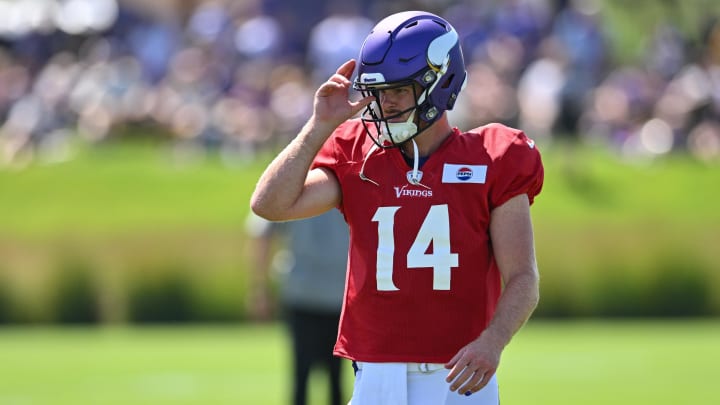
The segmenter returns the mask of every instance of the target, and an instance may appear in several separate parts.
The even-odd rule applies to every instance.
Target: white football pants
[[[450,384],[444,380],[450,372],[440,364],[433,364],[429,365],[412,363],[359,363],[359,369],[356,373],[352,399],[348,405],[499,405],[498,383],[494,375],[489,382],[481,391],[467,396],[449,390]]]

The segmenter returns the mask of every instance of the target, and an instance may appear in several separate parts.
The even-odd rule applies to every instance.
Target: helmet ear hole
[[[444,81],[441,87],[442,89],[446,89],[449,88],[455,77],[455,75],[453,74]]]

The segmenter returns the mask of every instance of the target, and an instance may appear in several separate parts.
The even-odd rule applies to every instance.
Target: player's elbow
[[[506,286],[516,291],[524,297],[524,300],[530,308],[535,309],[539,303],[540,296],[539,285],[539,274],[537,269],[527,269],[529,270],[516,273],[506,281]]]
[[[250,203],[250,207],[253,212],[260,217],[270,221],[277,221],[285,219],[281,217],[282,211],[276,207],[273,206],[271,199],[265,198],[258,194],[254,193],[251,198]]]
[[[539,279],[539,274],[535,268],[534,271],[529,272],[525,275],[526,277],[526,282],[528,298],[532,308],[535,309],[539,303],[540,298]]]

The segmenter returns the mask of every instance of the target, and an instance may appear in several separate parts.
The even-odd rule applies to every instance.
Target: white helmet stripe
[[[427,91],[423,92],[416,103],[421,104],[426,100],[425,96],[431,94],[441,81],[441,79],[447,72],[450,60],[450,56],[449,54],[452,49],[458,42],[459,38],[457,33],[452,27],[450,31],[434,39],[429,45],[427,53],[427,57],[428,63],[433,70],[436,70],[437,74],[434,82]]]
[[[449,53],[457,44],[459,39],[457,32],[452,27],[451,30],[444,34],[436,38],[429,44],[427,52],[427,61],[435,70],[446,70],[450,58]]]

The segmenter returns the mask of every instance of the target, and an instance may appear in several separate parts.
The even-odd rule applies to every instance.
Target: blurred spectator
[[[283,38],[283,61],[293,63],[303,63],[307,50],[309,35],[313,27],[324,18],[323,12],[332,0],[308,0],[298,1],[276,0],[263,0],[263,11],[277,20],[283,28],[286,34]]]
[[[519,113],[519,125],[538,139],[546,139],[551,137],[562,108],[562,91],[567,79],[562,58],[556,42],[551,38],[544,42],[537,58],[528,65],[518,82],[517,89],[517,94]]]
[[[331,211],[320,216],[298,221],[282,223],[270,223],[250,213],[247,229],[255,241],[252,249],[255,259],[254,272],[250,289],[249,309],[251,316],[258,320],[269,320],[274,312],[271,288],[271,268],[275,267],[281,276],[280,290],[283,318],[286,322],[292,343],[293,367],[292,405],[303,405],[307,403],[308,380],[311,369],[317,366],[327,368],[329,385],[329,405],[339,405],[348,402],[342,393],[341,364],[342,360],[332,354],[337,334],[344,290],[349,238],[347,227],[339,211]],[[282,235],[288,236],[283,247],[277,255],[272,255],[276,250],[275,240]]]
[[[712,146],[720,113],[720,34],[717,17],[706,15],[696,39],[673,24],[677,19],[663,18],[648,30],[647,45],[634,63],[616,64],[611,57],[609,39],[604,29],[604,4],[595,0],[504,0],[480,3],[464,0],[343,1],[292,2],[287,0],[207,0],[155,2],[120,0],[0,0],[0,165],[22,167],[36,159],[61,160],[71,158],[73,141],[100,142],[132,125],[173,139],[177,160],[186,163],[201,159],[208,150],[219,151],[226,164],[241,165],[263,149],[275,149],[296,132],[309,108],[314,84],[333,73],[321,68],[340,64],[316,62],[356,57],[354,51],[376,17],[404,9],[423,9],[452,17],[463,42],[469,74],[467,85],[477,90],[463,93],[471,99],[451,114],[463,126],[492,120],[526,128],[536,137],[550,141],[566,136],[574,140],[604,142],[631,156],[660,156],[673,151],[687,151],[705,160],[717,160],[720,156]],[[658,129],[662,135],[641,142],[644,127],[646,135]],[[319,41],[329,30],[332,41]]]
[[[645,62],[650,72],[656,72],[664,80],[668,80],[678,73],[687,59],[685,41],[677,28],[670,24],[665,23],[661,23],[656,28],[645,55]]]
[[[565,4],[556,15],[552,30],[552,35],[558,42],[564,54],[565,82],[561,94],[561,106],[560,115],[557,127],[557,135],[566,136],[576,136],[578,132],[578,123],[584,109],[587,105],[588,96],[601,80],[607,69],[607,46],[600,20],[600,9],[596,2],[584,0],[569,0],[560,2]]]

